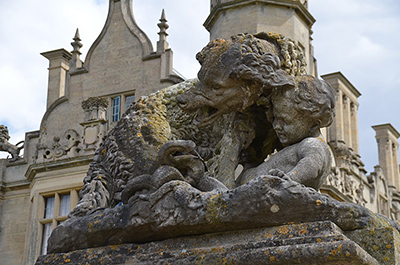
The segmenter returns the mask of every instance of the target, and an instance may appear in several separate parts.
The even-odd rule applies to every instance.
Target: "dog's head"
[[[293,77],[285,69],[281,61],[282,55],[278,44],[273,38],[269,37],[259,38],[262,35],[240,34],[234,36],[229,40],[218,39],[212,41],[198,53],[196,57],[201,64],[201,68],[198,74],[199,81],[194,88],[177,97],[178,104],[184,110],[190,112],[197,111],[196,120],[199,127],[210,125],[221,115],[234,111],[242,112],[255,103],[262,94],[268,94],[273,87],[286,86],[294,86]]]

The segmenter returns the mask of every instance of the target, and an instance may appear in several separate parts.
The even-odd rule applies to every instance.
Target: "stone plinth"
[[[400,264],[400,236],[399,232],[395,229],[391,227],[386,227],[382,228],[368,229],[363,229],[346,232],[346,235],[351,239],[355,241],[364,249],[368,252],[372,254],[382,265]]]
[[[265,228],[219,233],[177,238],[142,244],[122,244],[74,251],[67,253],[52,254],[40,257],[35,265],[50,264],[253,264],[304,264],[345,265],[349,264],[360,265],[381,264],[356,243],[344,235],[341,229],[330,221],[287,225]]]

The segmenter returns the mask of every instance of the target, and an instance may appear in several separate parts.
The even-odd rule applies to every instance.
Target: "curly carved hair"
[[[309,75],[305,75],[303,76],[299,76],[295,78],[296,87],[285,89],[286,90],[274,89],[273,92],[272,97],[282,95],[290,101],[292,102],[294,107],[308,115],[313,118],[318,122],[320,128],[329,126],[333,121],[335,114],[335,93],[331,86],[323,80],[321,80]]]
[[[195,56],[203,67],[199,73],[199,77],[205,74],[208,67],[219,63],[230,71],[230,77],[249,82],[256,83],[260,86],[265,88],[280,87],[288,85],[293,87],[294,83],[292,77],[305,74],[305,62],[303,54],[301,50],[294,42],[280,34],[268,33],[263,32],[254,35],[250,34],[240,34],[233,36],[229,40],[217,39],[212,41]]]

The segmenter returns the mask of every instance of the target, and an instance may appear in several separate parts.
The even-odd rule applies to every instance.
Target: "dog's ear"
[[[281,62],[278,56],[271,53],[267,53],[260,55],[253,53],[249,53],[242,57],[241,61],[239,66],[234,69],[232,75],[239,79],[258,82],[257,83],[266,89],[275,87],[294,86],[294,82],[293,77],[287,74],[284,70],[280,69]]]

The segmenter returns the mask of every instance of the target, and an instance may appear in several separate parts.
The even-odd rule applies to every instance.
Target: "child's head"
[[[300,76],[295,78],[296,83],[295,87],[277,88],[273,90],[271,98],[272,108],[272,118],[273,126],[282,144],[286,146],[298,142],[307,137],[317,136],[320,128],[328,126],[332,123],[334,115],[335,97],[333,89],[325,81],[317,79],[312,76]]]

